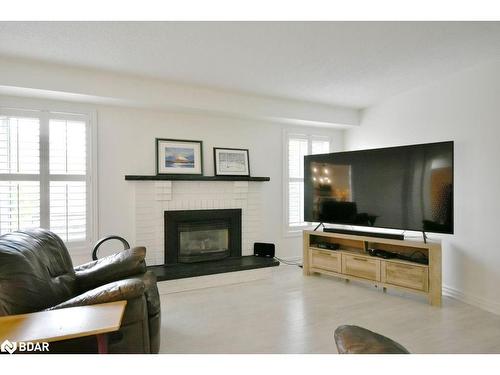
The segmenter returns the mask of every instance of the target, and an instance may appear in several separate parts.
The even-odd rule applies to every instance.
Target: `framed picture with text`
[[[214,174],[217,176],[250,176],[249,157],[249,153],[248,149],[226,148],[214,148]]]
[[[156,172],[158,175],[163,174],[179,174],[202,175],[203,173],[202,154],[202,141],[169,139],[156,138]]]

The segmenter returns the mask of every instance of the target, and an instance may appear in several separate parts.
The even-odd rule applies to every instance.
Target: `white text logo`
[[[11,354],[14,353],[17,348],[17,343],[15,342],[11,342],[8,340],[6,340],[1,344],[0,349],[3,352],[7,352]]]
[[[6,339],[0,346],[0,352],[7,352],[13,354],[16,350],[20,352],[49,352],[49,342],[32,343],[34,342],[12,342]]]

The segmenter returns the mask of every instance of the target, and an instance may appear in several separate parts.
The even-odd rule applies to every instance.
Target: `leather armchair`
[[[94,304],[124,300],[128,300],[120,330],[110,335],[108,349],[110,353],[158,353],[160,341],[160,302],[154,274],[147,270],[144,259],[146,251],[145,247],[137,247],[73,268],[70,256],[62,240],[55,234],[43,229],[37,229],[10,233],[0,236],[0,316]],[[97,349],[95,337],[89,337],[80,339],[68,340],[51,344],[51,352],[68,353],[95,353]]]

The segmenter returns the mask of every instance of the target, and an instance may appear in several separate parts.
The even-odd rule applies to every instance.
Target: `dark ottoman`
[[[409,352],[400,344],[384,336],[358,326],[348,325],[342,325],[335,330],[334,337],[339,354],[409,354]]]

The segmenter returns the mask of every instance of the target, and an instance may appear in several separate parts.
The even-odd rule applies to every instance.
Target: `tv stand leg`
[[[309,261],[309,256],[310,236],[305,231],[303,234],[303,261],[302,259],[303,266],[302,268],[304,277],[305,276],[309,276],[311,275]]]
[[[442,302],[442,300],[441,293],[433,292],[435,293],[430,293],[428,297],[428,303],[433,306],[437,306],[437,307],[441,306]]]

